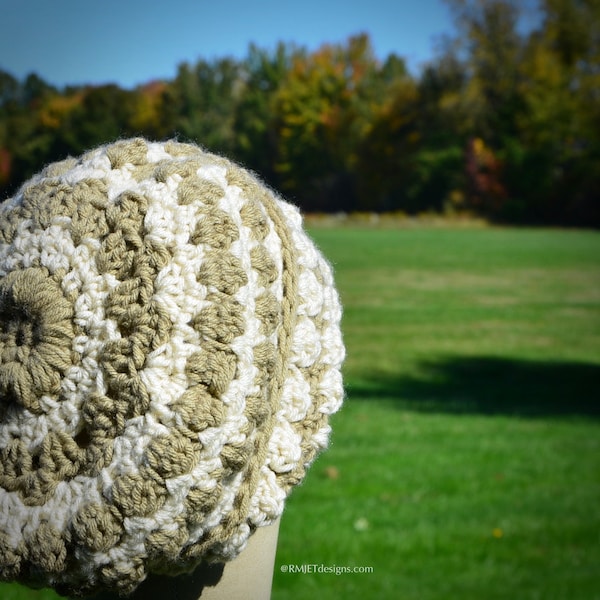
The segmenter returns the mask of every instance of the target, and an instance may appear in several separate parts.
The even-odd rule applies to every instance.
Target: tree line
[[[355,35],[342,44],[326,44],[314,51],[283,42],[270,51],[251,44],[245,59],[222,58],[180,64],[173,80],[153,81],[130,90],[113,85],[55,87],[33,73],[22,80],[0,70],[0,198],[5,198],[44,164],[118,138],[141,135],[151,138],[189,140],[241,162],[306,211],[401,211],[405,213],[467,211],[501,222],[600,226],[600,0],[540,0],[537,25],[524,33],[519,26],[520,10],[518,0],[449,0],[457,31],[443,40],[434,59],[416,75],[410,73],[403,58],[394,54],[378,61],[367,34]]]

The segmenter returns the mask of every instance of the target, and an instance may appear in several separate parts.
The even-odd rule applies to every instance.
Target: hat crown
[[[339,326],[341,311],[330,268],[303,231],[300,214],[241,167],[190,144],[132,139],[111,144],[45,168],[0,208],[0,576],[81,593],[106,588],[125,593],[133,590],[150,571],[188,569],[205,557],[228,560],[240,553],[253,529],[276,520],[291,487],[300,481],[317,452],[326,446],[329,432],[328,415],[339,409],[343,394],[340,371],[344,353]]]

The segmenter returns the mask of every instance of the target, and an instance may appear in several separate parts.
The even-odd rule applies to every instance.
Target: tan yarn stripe
[[[282,273],[283,296],[282,303],[282,322],[279,333],[278,354],[279,359],[270,389],[270,418],[262,431],[262,435],[255,455],[253,469],[250,473],[250,480],[248,484],[251,493],[244,498],[243,511],[247,515],[249,502],[256,488],[260,474],[260,470],[265,461],[268,449],[268,442],[273,432],[276,412],[279,406],[281,394],[287,371],[293,332],[296,325],[298,296],[297,290],[298,272],[298,263],[296,251],[285,217],[275,198],[261,189],[262,201],[281,241],[283,266]]]
[[[194,549],[194,554],[208,554],[217,549],[219,544],[226,543],[239,525],[247,520],[250,502],[258,484],[261,468],[265,461],[268,449],[268,442],[274,429],[275,417],[285,377],[297,312],[297,295],[298,263],[295,248],[284,215],[273,196],[261,188],[251,176],[245,173],[241,181],[230,181],[243,189],[246,194],[259,198],[273,223],[275,230],[281,241],[282,249],[282,279],[283,289],[282,312],[282,323],[279,329],[277,354],[278,360],[274,375],[270,380],[270,388],[268,392],[270,414],[257,434],[254,443],[254,452],[247,467],[244,480],[238,490],[232,509],[222,522],[210,532],[210,538],[200,542]]]

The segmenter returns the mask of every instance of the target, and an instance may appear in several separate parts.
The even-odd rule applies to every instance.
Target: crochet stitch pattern
[[[344,395],[340,368],[345,354],[340,331],[341,310],[330,267],[303,231],[301,214],[241,167],[190,144],[133,139],[120,141],[46,167],[0,206],[0,580],[54,587],[63,594],[88,595],[103,589],[129,595],[149,573],[175,573],[189,570],[203,560],[229,561],[241,551],[254,530],[278,519],[291,488],[302,480],[309,465],[329,441],[328,416],[339,409]]]

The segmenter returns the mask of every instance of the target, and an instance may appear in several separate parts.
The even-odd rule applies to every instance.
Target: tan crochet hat
[[[287,495],[328,440],[328,416],[340,407],[343,393],[340,369],[344,354],[340,330],[341,311],[330,268],[303,231],[300,214],[243,169],[194,145],[125,140],[49,166],[0,206],[0,579],[54,587],[63,593],[88,594],[105,588],[127,595],[151,572],[187,571],[202,560],[230,561],[243,549],[252,531],[279,518]]]

